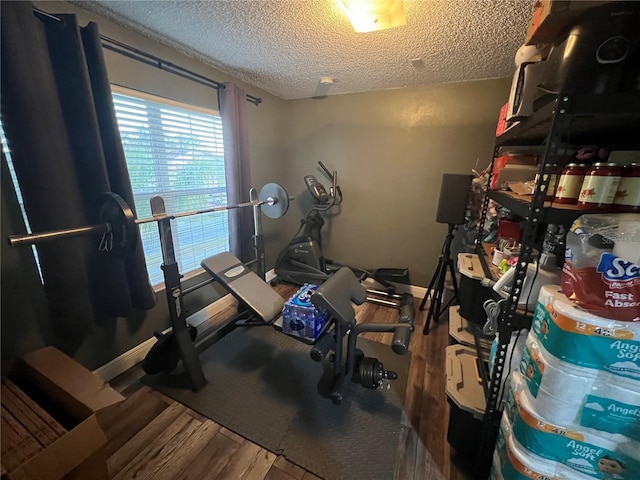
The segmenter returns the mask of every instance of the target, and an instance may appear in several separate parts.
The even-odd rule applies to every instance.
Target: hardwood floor
[[[125,401],[100,412],[99,420],[105,431],[108,439],[106,450],[110,475],[114,479],[192,479],[311,480],[319,477],[236,434],[141,383],[140,379],[144,374],[140,367],[136,366],[113,380],[110,384],[126,397]],[[445,392],[445,347],[449,344],[448,323],[444,314],[439,323],[433,323],[428,337],[421,334],[427,312],[417,310],[421,299],[415,299],[416,313],[416,329],[411,339],[410,348],[412,356],[406,395],[403,426],[399,441],[395,480],[430,479],[462,480],[466,477],[451,460],[452,452],[446,438],[449,410]],[[366,303],[357,308],[359,321],[396,322],[398,312],[392,308]],[[365,338],[389,344],[393,334],[378,334],[366,333]],[[279,284],[276,288],[284,298],[288,298],[296,291],[296,287]],[[236,310],[231,306],[226,314],[215,315],[214,322],[227,318]],[[372,479],[345,479],[350,480],[376,480]]]

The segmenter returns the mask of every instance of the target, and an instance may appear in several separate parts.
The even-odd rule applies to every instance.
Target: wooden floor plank
[[[187,429],[179,435],[174,438],[173,445],[169,444],[164,447],[166,451],[178,453],[179,457],[167,462],[159,475],[157,470],[153,469],[147,477],[150,480],[164,478],[168,480],[173,480],[186,470],[203,449],[219,431],[220,426],[214,422],[209,420],[202,423],[196,420],[192,420],[193,430]]]
[[[416,457],[416,443],[417,435],[414,434],[414,430],[410,427],[403,425],[401,428],[400,436],[398,444],[397,457],[394,475],[394,480],[412,480]]]
[[[120,471],[156,438],[162,434],[179,416],[186,412],[187,408],[184,405],[174,402],[135,435],[125,443],[109,457],[107,463],[110,474],[114,476]]]
[[[219,430],[219,426],[213,422],[199,422],[184,412],[158,437],[154,440],[141,452],[120,472],[112,478],[117,479],[169,479],[174,480],[187,467]]]
[[[238,444],[242,444],[245,440],[242,436],[230,430],[223,426],[220,431],[221,434],[226,436]]]
[[[153,440],[139,453],[121,470],[113,475],[114,480],[133,478],[140,478],[139,471],[143,471],[148,467],[153,468],[155,462],[160,464],[173,459],[166,453],[163,458],[160,455],[163,446],[182,430],[196,421],[186,413],[182,413],[160,435]]]
[[[301,480],[305,472],[306,471],[302,468],[286,459],[283,455],[279,455],[274,462],[274,467],[278,468],[292,477],[297,480]]]
[[[177,480],[193,480],[214,479],[218,478],[220,474],[241,446],[237,443],[219,431],[207,444],[196,457],[191,464],[186,467],[181,473]]]
[[[405,405],[403,419],[403,424],[417,428],[419,424],[421,411],[421,407],[423,400],[423,386],[425,371],[426,359],[420,355],[412,355],[411,364],[409,371],[405,399]]]
[[[263,480],[276,459],[276,455],[250,442],[245,441],[221,473],[217,478],[221,480]]]
[[[134,395],[117,405],[115,411],[111,412],[107,411],[101,411],[98,416],[99,421],[105,430],[108,440],[105,450],[107,457],[113,454],[118,450],[129,440],[165,410],[169,404],[154,395],[149,387],[144,386],[137,391]]]
[[[277,467],[272,465],[264,478],[266,480],[296,480],[296,478],[290,475]]]
[[[447,471],[448,464],[442,466],[438,466],[430,451],[427,449],[420,439],[416,431],[412,429],[412,431],[416,437],[416,460],[412,480],[452,480],[457,479],[456,477],[446,476],[442,473],[445,468]]]

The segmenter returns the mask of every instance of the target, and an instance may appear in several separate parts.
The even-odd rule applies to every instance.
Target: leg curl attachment
[[[388,381],[397,379],[397,372],[384,370],[384,365],[375,358],[364,356],[363,352],[357,348],[357,338],[361,332],[395,332],[391,347],[396,354],[405,354],[408,350],[410,336],[414,329],[413,295],[405,295],[400,310],[400,321],[394,324],[382,323],[356,323],[355,312],[352,303],[361,304],[366,300],[366,292],[352,271],[346,267],[342,267],[323,283],[311,297],[311,301],[317,309],[329,311],[334,327],[322,336],[311,351],[311,357],[316,361],[321,361],[331,349],[334,353],[334,381],[331,393],[331,399],[337,405],[343,400],[347,379],[372,389],[388,387]],[[345,338],[347,342],[346,357],[343,362],[343,347]]]

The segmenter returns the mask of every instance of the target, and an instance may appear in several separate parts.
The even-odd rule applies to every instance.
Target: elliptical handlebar
[[[331,180],[332,184],[328,195],[329,199],[325,204],[323,201],[318,202],[309,213],[308,215],[314,212],[324,212],[328,211],[332,208],[341,204],[343,200],[342,192],[338,184],[338,178],[337,171],[331,172],[320,160],[318,163],[328,178]],[[317,182],[314,177],[310,176],[314,182]],[[317,202],[319,198],[314,194]],[[324,190],[324,187],[320,187]]]
[[[334,170],[333,175],[323,163],[322,161],[318,161],[319,166],[323,169],[326,175],[333,181],[334,181],[334,176],[336,172]]]

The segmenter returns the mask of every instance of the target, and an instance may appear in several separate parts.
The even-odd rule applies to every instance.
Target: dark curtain
[[[245,91],[233,83],[225,83],[225,88],[220,91],[220,112],[222,121],[224,138],[224,149],[227,195],[228,205],[236,204],[250,201],[249,192],[251,186],[251,175],[246,104],[247,104]],[[255,258],[252,241],[253,225],[252,207],[228,210],[229,220],[230,251],[242,261],[246,263]]]
[[[36,232],[94,224],[98,199],[103,192],[114,192],[121,196],[134,211],[134,201],[116,121],[97,25],[92,23],[81,29],[74,15],[59,15],[59,21],[33,11],[31,2],[3,2],[1,6],[1,118],[31,229]],[[155,297],[148,278],[141,242],[132,254],[123,258],[98,251],[99,234],[42,244],[37,249],[55,332],[81,338],[91,331],[92,321],[128,315],[135,309],[147,310],[155,305]],[[23,232],[2,232],[4,236]]]

